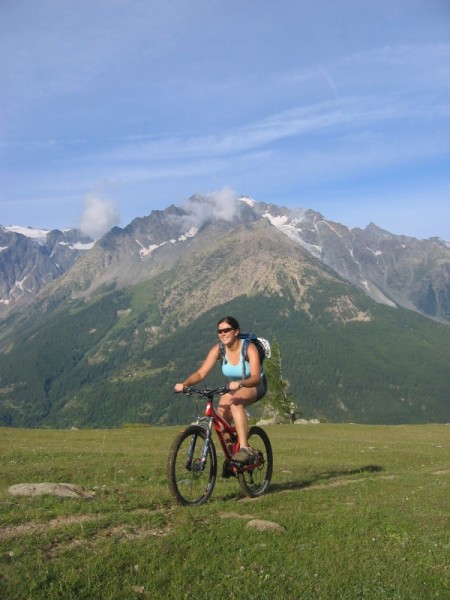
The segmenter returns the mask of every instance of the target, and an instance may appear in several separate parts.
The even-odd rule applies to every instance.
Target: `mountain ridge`
[[[264,218],[285,235],[344,278],[357,286],[376,301],[391,306],[402,306],[438,320],[450,323],[450,244],[436,238],[425,240],[391,234],[371,223],[365,229],[353,228],[327,220],[321,214],[309,209],[289,209],[243,197],[228,204],[218,204],[212,197],[196,195],[181,207],[172,205],[161,211],[152,211],[147,217],[137,217],[124,228],[115,227],[96,242],[79,250],[61,239],[69,233],[48,232],[45,254],[53,257],[55,249],[64,249],[69,258],[57,260],[58,269],[47,269],[47,275],[25,294],[20,293],[16,302],[11,291],[19,280],[13,269],[14,262],[23,262],[23,258],[13,258],[8,245],[0,244],[4,251],[0,253],[0,285],[0,311],[5,317],[17,305],[24,306],[48,287],[47,293],[61,294],[64,287],[68,290],[71,279],[74,294],[88,295],[103,285],[114,285],[120,287],[137,283],[166,270],[198,247],[209,243],[241,224],[253,222]],[[42,247],[32,243],[24,246],[23,254],[42,251]],[[24,269],[20,276],[27,275]]]

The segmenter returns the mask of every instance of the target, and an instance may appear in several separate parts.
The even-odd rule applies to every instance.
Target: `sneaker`
[[[252,464],[258,460],[258,456],[256,452],[251,448],[242,448],[232,456],[232,460],[239,463],[244,464]]]

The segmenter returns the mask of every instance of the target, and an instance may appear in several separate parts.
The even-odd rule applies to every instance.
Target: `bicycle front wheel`
[[[206,461],[202,460],[202,456],[207,435],[205,428],[198,425],[191,425],[179,434],[174,441],[169,452],[167,468],[168,485],[172,495],[179,505],[199,505],[207,501],[211,495],[216,481],[217,465],[216,451],[212,440],[210,440],[206,456]]]
[[[271,445],[269,438],[265,431],[258,426],[254,426],[249,429],[248,437],[249,445],[258,453],[260,458],[254,466],[244,468],[243,472],[238,472],[238,478],[240,487],[244,494],[249,497],[258,497],[265,493],[269,486],[273,469],[273,457]]]

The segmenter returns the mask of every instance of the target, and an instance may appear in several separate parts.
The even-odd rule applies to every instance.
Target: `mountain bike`
[[[258,426],[252,426],[248,433],[249,444],[255,451],[256,456],[252,464],[243,464],[233,461],[232,455],[240,449],[236,429],[219,415],[214,407],[214,397],[229,392],[227,387],[211,389],[186,388],[183,392],[187,395],[196,394],[206,399],[206,407],[204,416],[198,416],[196,421],[183,430],[174,440],[169,452],[167,467],[168,484],[171,493],[178,504],[186,506],[203,504],[210,498],[216,482],[217,470],[217,455],[212,435],[213,428],[217,435],[225,456],[222,474],[224,478],[236,477],[243,493],[249,497],[258,497],[265,493],[269,486],[273,468],[273,455],[270,441],[266,432]]]

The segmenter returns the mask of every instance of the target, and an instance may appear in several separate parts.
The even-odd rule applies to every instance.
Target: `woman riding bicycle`
[[[239,338],[240,326],[237,320],[232,317],[223,317],[218,323],[217,331],[220,341],[212,347],[200,368],[189,376],[183,383],[176,383],[175,392],[181,392],[187,387],[193,386],[204,380],[214,367],[218,360],[222,360],[222,372],[228,381],[227,386],[230,392],[222,394],[217,411],[228,422],[234,421],[240,445],[239,451],[232,457],[235,462],[248,463],[253,461],[255,455],[248,443],[248,421],[246,408],[264,396],[267,390],[267,381],[261,366],[258,352],[254,344],[248,344],[246,357],[242,356],[242,348],[243,340]]]

